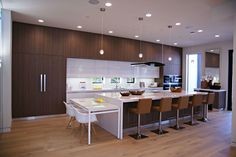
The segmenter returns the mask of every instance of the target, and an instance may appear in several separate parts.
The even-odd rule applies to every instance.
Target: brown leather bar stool
[[[151,131],[153,132],[160,135],[163,134],[168,133],[168,131],[162,129],[162,123],[161,125],[162,118],[162,114],[163,112],[167,112],[172,110],[172,98],[162,98],[160,101],[160,105],[158,106],[152,106],[152,109],[158,111],[159,113],[159,128]]]
[[[196,125],[199,124],[195,122],[194,119],[194,107],[201,106],[203,105],[203,95],[199,94],[195,94],[197,95],[193,95],[192,100],[193,101],[189,102],[189,106],[191,107],[191,121],[184,124],[192,125]]]
[[[176,104],[172,104],[172,108],[175,109],[176,109],[176,125],[170,128],[176,129],[177,130],[185,128],[179,125],[179,111],[183,109],[187,109],[189,104],[189,97],[187,96],[183,96],[179,98],[178,99],[178,100]]]
[[[207,122],[208,121],[207,117],[208,119],[208,106],[209,104],[213,104],[215,99],[215,93],[208,93],[207,98],[205,99],[203,99],[203,114],[201,119],[198,119],[198,120],[203,122]]]
[[[137,114],[138,116],[138,122],[137,129],[137,133],[130,135],[128,135],[136,139],[142,139],[147,137],[149,136],[143,135],[141,133],[141,125],[140,123],[141,119],[141,115],[144,114],[150,113],[151,109],[152,101],[152,99],[140,99],[138,102],[137,107],[135,108],[130,108],[129,111],[130,112],[134,114]]]

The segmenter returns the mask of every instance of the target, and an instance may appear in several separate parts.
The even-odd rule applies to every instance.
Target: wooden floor
[[[100,128],[96,127],[97,133],[96,137],[93,137],[93,142],[91,146],[87,146],[85,141],[81,144],[79,139],[80,137],[78,128],[72,129],[64,129],[68,119],[65,117],[50,118],[27,121],[14,121],[12,131],[11,133],[1,134],[0,139],[0,157],[78,157],[150,157],[219,157],[236,157],[236,148],[230,147],[231,133],[231,112],[213,112],[208,115],[211,120],[207,123],[202,123],[196,126],[186,126],[185,130],[177,131],[168,129],[171,133],[160,136],[154,134],[145,129],[145,133],[150,136],[149,138],[137,141],[126,135],[123,140],[117,140],[116,138]]]

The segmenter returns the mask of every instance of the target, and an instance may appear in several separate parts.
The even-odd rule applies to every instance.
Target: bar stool
[[[130,112],[134,114],[138,115],[138,122],[137,129],[137,133],[130,135],[128,136],[130,136],[138,140],[138,139],[142,139],[147,137],[149,136],[143,135],[141,133],[141,126],[140,122],[141,120],[141,115],[145,114],[150,113],[151,109],[152,101],[152,99],[140,99],[138,102],[137,107],[135,108],[130,108],[129,111]]]
[[[172,98],[162,98],[160,101],[160,105],[158,106],[152,106],[152,109],[158,111],[159,113],[159,125],[158,129],[152,130],[152,132],[153,132],[160,135],[163,134],[168,133],[168,131],[162,129],[162,123],[161,125],[162,118],[162,114],[163,112],[167,112],[172,110]]]
[[[215,99],[215,93],[208,93],[207,98],[203,100],[203,114],[201,119],[198,119],[198,120],[203,122],[207,122],[208,121],[207,117],[208,119],[208,106],[209,104],[213,104]]]
[[[185,124],[193,126],[193,125],[197,125],[199,123],[194,122],[194,107],[201,106],[203,105],[203,95],[199,94],[195,94],[197,95],[193,95],[192,100],[193,101],[189,102],[189,106],[191,107],[191,121],[190,121],[186,123]]]
[[[179,98],[178,99],[178,100],[176,104],[172,104],[172,108],[175,109],[176,109],[176,125],[170,128],[172,128],[176,130],[182,129],[185,127],[180,126],[179,123],[179,111],[183,109],[187,109],[189,104],[189,97],[187,96],[183,96]]]

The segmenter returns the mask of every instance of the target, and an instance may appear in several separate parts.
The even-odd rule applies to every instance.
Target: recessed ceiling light
[[[113,5],[111,4],[113,3],[107,2],[106,1],[105,6],[109,7]]]
[[[155,41],[160,42],[160,40],[158,39]]]
[[[174,25],[179,26],[182,24],[179,22]]]
[[[216,34],[215,37],[218,38],[221,36],[218,34]]]
[[[213,48],[212,50],[211,48],[210,52],[214,52]]]
[[[83,27],[79,25],[79,26],[76,27],[80,29]]]
[[[147,13],[146,16],[147,17],[151,17],[153,15],[151,13]]]
[[[136,35],[135,34],[135,38],[138,38],[140,36]]]
[[[179,44],[175,42],[174,45],[178,45]]]
[[[203,30],[199,29],[198,31],[199,33],[203,32]]]
[[[38,18],[38,22],[43,23],[44,21],[45,20],[39,19]]]
[[[111,30],[109,31],[107,32],[111,34],[114,32]]]

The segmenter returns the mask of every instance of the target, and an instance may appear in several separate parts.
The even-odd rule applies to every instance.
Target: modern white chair
[[[63,103],[65,104],[66,110],[66,114],[70,117],[69,121],[67,125],[67,128],[72,127],[72,123],[75,119],[75,112],[72,104],[64,102]]]
[[[79,123],[79,127],[81,127],[81,131],[80,140],[81,140],[81,142],[84,137],[84,132],[85,128],[87,131],[87,127],[86,125],[88,124],[89,120],[89,116],[87,112],[82,109],[74,107],[75,106],[72,106],[75,112],[74,111],[75,115],[75,118],[78,123]],[[93,133],[96,134],[95,127],[94,129],[93,123],[97,121],[97,119],[96,115],[92,115],[90,116],[91,128]]]

